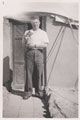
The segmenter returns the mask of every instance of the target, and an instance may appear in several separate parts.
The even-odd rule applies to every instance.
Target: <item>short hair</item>
[[[37,17],[31,17],[31,22],[30,20],[31,24],[34,20],[37,20],[40,24],[39,18]]]

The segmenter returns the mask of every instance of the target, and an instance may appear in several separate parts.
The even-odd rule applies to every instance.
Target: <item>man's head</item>
[[[33,30],[35,30],[39,29],[40,23],[40,21],[36,18],[35,18],[31,20],[31,24],[33,28]]]

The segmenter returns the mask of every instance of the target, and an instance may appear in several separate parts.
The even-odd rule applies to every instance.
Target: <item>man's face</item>
[[[36,20],[32,20],[31,24],[32,24],[33,29],[36,30],[39,28],[40,23],[38,19],[34,19]]]

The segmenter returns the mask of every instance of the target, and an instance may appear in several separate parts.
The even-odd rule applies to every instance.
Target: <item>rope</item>
[[[62,36],[58,49],[54,60],[52,66],[48,79],[47,85],[47,87],[51,76],[52,71],[57,58],[61,45],[63,38],[66,27],[64,27],[63,31],[61,32],[63,32]]]
[[[50,57],[54,51],[59,41],[59,40],[57,40],[55,46],[54,45],[54,49],[52,49],[52,51],[50,52],[52,52],[49,57],[50,59]],[[60,40],[60,38],[62,34],[62,32],[59,37],[59,38]],[[49,58],[47,61],[48,63]],[[64,29],[64,28],[63,27],[63,29]]]
[[[47,58],[46,56],[46,61],[47,61],[49,57],[54,46],[57,41],[58,38],[62,30],[63,26],[62,25],[57,36],[56,37],[56,38],[49,52]]]
[[[73,36],[73,38],[76,42],[78,45],[78,42],[76,38],[75,37],[73,29],[71,23],[70,25],[70,20],[68,18],[68,22]]]

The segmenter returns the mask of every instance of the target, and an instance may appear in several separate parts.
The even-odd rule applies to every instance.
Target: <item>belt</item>
[[[40,50],[38,51],[43,52],[43,49],[42,48],[38,48],[34,47],[35,48],[29,48],[27,49],[28,51],[33,50]]]

